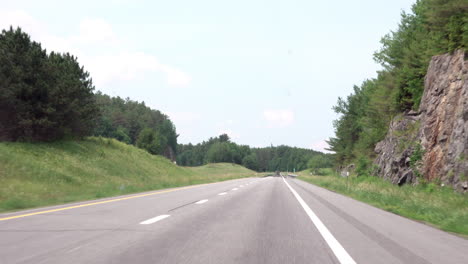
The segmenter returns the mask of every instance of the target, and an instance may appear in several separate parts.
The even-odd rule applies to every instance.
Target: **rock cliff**
[[[460,50],[451,55],[447,54],[432,57],[425,80],[425,88],[420,107],[418,112],[412,111],[396,117],[391,123],[388,134],[385,139],[377,144],[375,149],[377,156],[375,162],[378,175],[396,184],[411,183],[417,183],[424,180],[453,186],[457,190],[464,191],[468,190],[468,66],[464,51]]]

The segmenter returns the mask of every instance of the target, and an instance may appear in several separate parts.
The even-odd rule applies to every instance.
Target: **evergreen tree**
[[[95,125],[95,118],[100,114],[93,95],[94,86],[89,75],[78,63],[76,58],[68,54],[51,53],[49,56],[39,43],[31,41],[30,37],[19,28],[15,29],[3,30],[0,36],[0,139],[14,141],[18,140],[29,141],[49,141],[61,139],[67,137],[82,137],[90,135]]]

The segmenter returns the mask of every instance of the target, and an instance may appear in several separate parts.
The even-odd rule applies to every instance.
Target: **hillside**
[[[152,155],[144,150],[125,144],[113,139],[91,137],[81,141],[61,141],[53,143],[0,143],[0,212],[4,211],[90,199],[163,188],[218,181],[242,177],[253,176],[254,172],[238,165],[226,164],[210,164],[195,168],[177,166],[164,157]]]

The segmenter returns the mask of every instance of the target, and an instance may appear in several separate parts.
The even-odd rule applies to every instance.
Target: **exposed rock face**
[[[452,184],[458,188],[463,188],[468,178],[468,61],[466,61],[464,52],[460,50],[452,56],[448,55],[435,56],[431,61],[425,81],[425,89],[420,109],[422,114],[420,134],[421,144],[425,150],[425,154],[423,158],[423,175],[430,180],[439,179],[443,182]]]
[[[413,142],[418,142],[417,133],[420,116],[411,114],[396,117],[391,123],[390,126],[389,131],[385,139],[377,144],[375,148],[375,151],[378,155],[374,162],[377,166],[378,169],[377,174],[382,177],[390,181],[394,184],[417,183],[417,178],[410,165],[411,157],[414,150],[414,146]]]
[[[415,175],[420,173],[424,179],[431,181],[437,181],[454,186],[457,190],[466,190],[468,184],[468,62],[463,51],[459,50],[452,55],[433,56],[425,80],[425,88],[420,107],[419,113],[407,113],[402,117],[398,117],[393,120],[386,138],[377,144],[375,149],[378,155],[375,162],[378,167],[378,175],[396,183],[402,183],[406,182],[417,183],[419,178]],[[409,165],[419,143],[423,151],[422,159],[416,164]]]

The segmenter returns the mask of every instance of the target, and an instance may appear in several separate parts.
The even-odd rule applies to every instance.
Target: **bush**
[[[371,174],[371,165],[372,163],[368,158],[364,157],[360,157],[357,162],[355,171],[358,177],[359,176],[370,176]]]
[[[125,129],[121,127],[120,127],[113,133],[112,137],[122,142],[129,144],[131,144],[131,140],[130,138],[125,131]]]
[[[255,153],[251,153],[243,158],[242,163],[243,166],[249,169],[257,171],[258,169],[258,162],[257,157]]]
[[[155,155],[164,153],[164,147],[166,144],[166,139],[159,134],[159,133],[154,130],[149,128],[144,128],[139,135],[136,143],[137,147],[147,150],[150,153]]]

